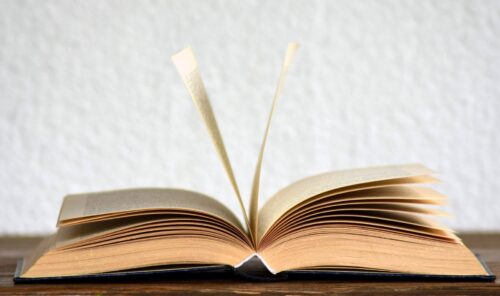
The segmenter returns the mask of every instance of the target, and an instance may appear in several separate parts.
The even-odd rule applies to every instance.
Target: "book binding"
[[[20,274],[23,262],[23,259],[18,260],[16,271],[13,280],[17,284],[43,283],[100,281],[99,280],[110,281],[152,279],[173,280],[178,279],[213,278],[232,277],[255,281],[305,280],[341,280],[354,279],[373,280],[377,279],[390,281],[395,280],[450,281],[495,281],[496,277],[479,255],[475,254],[481,264],[488,273],[488,275],[444,275],[422,274],[397,273],[362,271],[310,270],[300,270],[286,271],[274,274],[268,271],[263,263],[257,257],[253,257],[244,264],[237,268],[225,265],[218,265],[172,268],[159,268],[147,270],[138,270],[122,271],[85,275],[52,277],[34,278],[23,278]]]

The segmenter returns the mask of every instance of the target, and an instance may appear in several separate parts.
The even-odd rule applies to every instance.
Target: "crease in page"
[[[172,60],[178,71],[186,87],[196,106],[199,113],[206,127],[227,175],[238,200],[245,221],[246,227],[249,233],[250,226],[249,221],[235,176],[219,129],[216,120],[209,98],[202,80],[198,65],[192,49],[189,47],[172,56]]]
[[[256,237],[257,239],[258,209],[259,194],[260,184],[261,168],[267,140],[272,120],[277,104],[279,98],[282,92],[286,76],[292,61],[299,47],[298,43],[293,42],[288,44],[287,50],[285,56],[280,73],[271,108],[268,118],[264,135],[261,145],[258,157],[253,179],[251,191],[249,214],[250,224],[250,231],[254,239],[254,244],[257,244]]]

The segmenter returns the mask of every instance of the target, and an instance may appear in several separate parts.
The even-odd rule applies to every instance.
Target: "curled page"
[[[277,87],[275,92],[264,135],[261,145],[255,170],[252,185],[249,214],[250,218],[250,231],[253,238],[256,238],[258,213],[258,206],[260,182],[261,169],[263,157],[272,119],[278,100],[283,88],[287,72],[299,46],[299,43],[289,43],[282,66]]]
[[[178,71],[202,118],[207,128],[209,134],[214,144],[237,198],[242,211],[247,229],[249,229],[249,221],[233,171],[221,134],[218,127],[214,113],[212,108],[199,71],[198,65],[193,52],[191,48],[189,47],[172,56],[172,60]]]

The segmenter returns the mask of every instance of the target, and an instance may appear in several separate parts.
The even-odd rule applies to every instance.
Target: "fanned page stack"
[[[71,195],[65,197],[59,215],[57,232],[43,241],[36,249],[19,263],[16,282],[156,274],[173,275],[208,272],[234,272],[252,277],[335,276],[401,277],[493,280],[494,276],[486,268],[452,231],[430,219],[433,215],[444,215],[433,206],[445,203],[445,196],[424,185],[437,182],[431,170],[419,164],[382,166],[324,173],[297,181],[279,191],[260,207],[258,203],[261,166],[272,117],[290,65],[298,47],[297,43],[290,43],[287,50],[270,112],[256,166],[248,213],[246,210],[192,50],[188,48],[173,56],[173,60],[209,132],[243,213],[244,221],[239,221],[236,215],[215,199],[200,193],[180,189],[160,188],[133,189]]]

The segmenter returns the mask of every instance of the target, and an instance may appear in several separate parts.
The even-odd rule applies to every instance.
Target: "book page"
[[[190,47],[189,47],[172,56],[172,60],[178,71],[201,116],[211,138],[235,193],[243,215],[247,229],[249,229],[249,221],[233,171],[228,155],[211,106],[208,95],[205,89],[194,53]]]
[[[292,60],[299,46],[299,43],[290,43],[288,46],[283,63],[278,81],[278,84],[273,99],[271,110],[269,114],[264,135],[259,153],[252,184],[249,215],[250,223],[250,230],[254,238],[256,238],[258,221],[258,208],[259,194],[260,182],[261,168],[267,139],[269,132],[272,119],[278,100],[284,86],[285,78]]]
[[[258,238],[261,238],[270,226],[284,214],[295,206],[311,198],[323,193],[340,188],[353,185],[386,180],[405,178],[409,177],[430,175],[432,171],[424,166],[417,164],[408,164],[404,165],[382,166],[332,172],[306,178],[293,183],[281,190],[266,202],[259,213]]]
[[[206,213],[217,216],[227,221],[239,229],[243,228],[234,214],[222,204],[216,200],[203,194],[186,190],[165,188],[166,189],[152,188],[145,188],[143,189],[132,189],[70,195],[66,196],[61,207],[58,224],[66,220],[76,219],[85,217],[109,214],[113,213],[137,211],[141,210],[164,209],[173,210],[180,209]]]
[[[316,228],[309,228],[275,242],[259,252],[260,258],[265,261],[270,271],[274,274],[287,270],[316,270],[320,269],[333,271],[350,270],[389,272],[413,274],[460,275],[488,275],[488,273],[472,252],[464,245],[458,241],[429,239],[423,236],[419,236],[358,225],[339,224],[327,227],[323,225]]]

